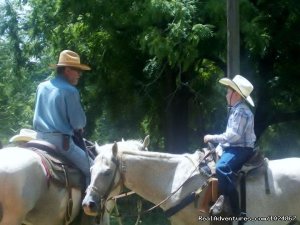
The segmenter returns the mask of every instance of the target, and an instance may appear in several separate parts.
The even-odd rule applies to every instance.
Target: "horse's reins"
[[[201,163],[211,154],[213,153],[213,151],[209,151],[199,162],[197,166],[195,168],[191,173],[189,177],[174,191],[167,197],[159,203],[156,205],[152,207],[147,210],[143,211],[142,213],[147,213],[160,206],[168,200],[182,188],[191,177],[198,168]]]
[[[123,193],[109,198],[107,201],[112,200],[117,200],[117,199],[129,196],[133,194],[135,194],[135,192],[133,191],[130,191]]]
[[[157,208],[163,204],[167,201],[182,188],[191,177],[198,168],[203,161],[210,155],[213,153],[214,153],[215,150],[210,150],[212,151],[207,152],[204,156],[199,162],[198,164],[187,179],[174,191],[168,196],[159,203],[148,209],[143,211],[138,215],[140,215],[148,213]],[[127,196],[130,194],[125,193],[108,199],[106,201],[115,199]],[[112,181],[109,187],[110,187],[106,193],[107,197],[108,196],[114,183],[114,179],[112,179]],[[120,164],[119,161],[120,160],[113,160],[113,161],[117,167],[118,168]],[[99,193],[98,189],[94,187],[91,187],[91,189],[98,193]],[[126,217],[132,217],[137,215],[126,215]],[[114,178],[115,178],[117,169],[116,169],[114,174]],[[131,194],[132,194],[136,192],[131,191],[133,192],[127,192]],[[120,173],[122,174],[120,170],[119,168]],[[102,211],[103,211],[103,209],[99,210]],[[105,207],[104,208],[105,210]]]

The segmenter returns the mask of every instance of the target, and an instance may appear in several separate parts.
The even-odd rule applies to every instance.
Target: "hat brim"
[[[254,107],[255,105],[253,100],[250,95],[246,97],[243,93],[241,93],[240,89],[238,87],[231,79],[227,78],[223,78],[219,80],[219,83],[223,84],[223,85],[231,87],[233,89],[241,95],[250,105]]]
[[[9,142],[19,142],[23,141],[26,142],[36,139],[36,138],[28,136],[20,135],[16,135],[9,139]]]
[[[86,71],[90,70],[92,69],[88,66],[84,64],[73,64],[67,63],[69,64],[65,63],[67,64],[61,63],[57,64],[50,64],[49,67],[53,69],[56,69],[58,67],[70,67],[77,68],[81,70]]]

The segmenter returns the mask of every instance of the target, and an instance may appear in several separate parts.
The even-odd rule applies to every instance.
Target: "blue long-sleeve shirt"
[[[52,132],[73,135],[73,130],[81,129],[85,127],[86,123],[86,116],[80,102],[79,92],[74,86],[69,83],[61,76],[57,75],[54,79],[43,82],[39,85],[37,89],[35,110],[34,114],[33,123],[33,127],[36,131],[45,133]]]
[[[256,137],[254,131],[254,116],[249,107],[243,102],[245,101],[241,101],[234,105],[231,109],[225,133],[213,135],[213,140],[211,141],[218,143],[223,147],[235,146],[236,147],[249,147],[253,148],[256,140]]]

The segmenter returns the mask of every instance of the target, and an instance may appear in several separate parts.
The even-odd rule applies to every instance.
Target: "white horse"
[[[81,208],[81,191],[77,189],[72,189],[72,197],[73,201],[72,214],[69,222],[65,222],[66,211],[69,198],[68,190],[64,187],[52,183],[51,181],[48,187],[47,172],[40,157],[38,154],[31,150],[19,147],[8,147],[0,150],[0,225],[19,225],[23,224],[38,225],[65,225],[74,220],[75,217]],[[146,141],[143,143],[137,141],[134,150],[142,150],[145,146]],[[104,225],[109,224],[109,216],[108,213],[100,223]],[[100,149],[111,148],[112,145],[103,145]],[[111,202],[109,207],[113,207]]]
[[[83,203],[85,214],[96,215],[99,209],[100,199],[103,201],[111,196],[110,192],[120,185],[124,185],[145,199],[159,206],[165,211],[175,206],[191,193],[195,191],[208,179],[199,172],[198,168],[199,163],[204,156],[202,152],[197,151],[193,154],[185,154],[179,155],[154,152],[136,152],[124,150],[122,147],[115,144],[111,151],[103,151],[99,153],[91,170],[92,176],[90,185]],[[244,218],[247,224],[266,225],[281,225],[286,224],[300,217],[300,158],[288,158],[284,159],[270,161],[267,170],[270,188],[270,194],[266,194],[264,176],[260,175],[247,181],[246,187],[247,191],[246,197],[247,217]],[[220,220],[220,217],[211,217],[207,214],[200,212],[192,202],[169,218],[172,225],[197,225],[210,224],[211,220]],[[200,203],[205,193],[200,193]],[[231,217],[226,219],[230,219],[234,220],[236,219]]]

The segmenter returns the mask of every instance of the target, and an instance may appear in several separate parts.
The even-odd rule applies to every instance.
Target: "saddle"
[[[168,218],[172,216],[192,202],[194,202],[194,206],[198,209],[200,213],[209,213],[211,206],[216,203],[219,199],[218,186],[218,179],[214,176],[216,176],[215,171],[215,157],[212,153],[217,153],[214,151],[207,152],[207,151],[203,153],[205,155],[198,167],[200,174],[201,174],[207,177],[207,180],[196,190],[190,193],[186,196],[177,204],[166,210],[165,209],[165,214]],[[246,163],[248,168],[252,168],[248,171],[253,171],[257,168],[261,168],[262,167],[267,168],[267,161],[261,156],[256,154]],[[242,195],[246,192],[242,181],[241,183],[241,196],[242,194],[241,202],[242,208],[245,204],[245,195]],[[268,187],[268,182],[266,182],[266,186]],[[242,176],[243,179],[247,176]],[[266,188],[266,191],[268,194],[267,189],[269,188]],[[265,168],[264,171],[268,171]],[[202,198],[199,197],[202,195]],[[245,174],[244,172],[241,174]],[[224,203],[224,196],[223,201]]]
[[[48,142],[41,140],[33,140],[26,143],[25,147],[30,149],[36,152],[41,158],[44,166],[47,172],[48,182],[50,182],[50,180],[56,184],[71,188],[77,188],[82,190],[85,188],[84,175],[68,160],[58,153],[57,148],[52,144]]]
[[[257,169],[261,168],[265,165],[266,159],[262,153],[258,150],[255,150],[255,152],[253,156],[245,163],[239,172],[243,172],[248,175],[247,176],[254,173]]]
[[[85,185],[85,177],[77,167],[67,159],[60,154],[58,149],[52,144],[46,141],[42,140],[38,140],[25,134],[21,137],[25,137],[25,141],[22,141],[22,145],[21,147],[29,149],[37,153],[41,158],[42,163],[45,169],[47,174],[47,178],[48,186],[49,188],[50,182],[65,187],[68,193],[68,201],[66,209],[65,218],[65,224],[73,224],[90,225],[94,224],[94,218],[87,216],[81,209],[79,214],[75,217],[74,221],[70,222],[71,218],[73,205],[72,192],[72,188],[80,189],[84,197]],[[93,160],[97,154],[95,150],[95,146],[90,142],[85,139],[83,139],[84,142],[89,155]],[[11,142],[14,143],[19,144],[19,140],[15,140]]]
[[[265,178],[266,191],[267,195],[270,192],[269,187],[268,179],[266,171],[267,171],[267,160],[259,151],[255,151],[255,153],[243,166],[239,172],[238,170],[237,176],[240,183],[241,202],[241,206],[245,205],[244,201],[245,193],[245,181],[247,177],[255,177],[259,175],[263,174]],[[199,210],[202,213],[209,213],[210,208],[217,200],[219,196],[218,189],[218,180],[215,176],[215,164],[213,165],[206,162],[199,166],[200,172],[208,177],[208,181],[206,186],[203,199],[200,203]],[[208,159],[209,162],[213,159]]]

